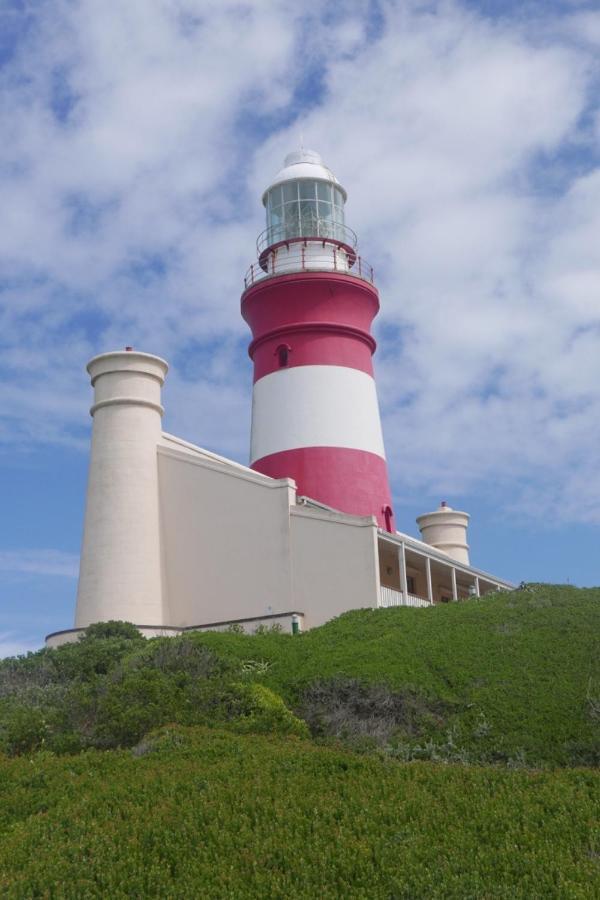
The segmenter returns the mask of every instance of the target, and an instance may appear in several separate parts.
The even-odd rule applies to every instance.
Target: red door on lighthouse
[[[254,335],[248,351],[254,363],[251,450],[251,468],[275,478],[290,477],[296,481],[298,493],[347,513],[376,516],[381,527],[393,531],[390,491],[372,361],[376,344],[369,330],[380,306],[371,268],[357,255],[355,234],[343,223],[346,193],[315,152],[305,150],[287,155],[284,166],[262,198],[267,210],[267,228],[258,239],[258,262],[250,268],[242,298],[242,314]]]

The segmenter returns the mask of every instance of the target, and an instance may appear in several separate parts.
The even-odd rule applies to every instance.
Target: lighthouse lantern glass
[[[272,244],[298,237],[326,237],[344,241],[344,202],[341,190],[331,183],[308,179],[299,179],[272,187],[268,192],[266,207],[267,215],[268,243]]]

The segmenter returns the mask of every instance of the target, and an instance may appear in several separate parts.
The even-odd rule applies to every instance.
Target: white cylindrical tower
[[[443,500],[436,511],[419,516],[416,520],[424,542],[444,552],[458,562],[469,565],[469,549],[467,541],[467,531],[469,516],[466,512],[454,510]]]
[[[95,356],[87,366],[94,392],[92,442],[78,592],[75,627],[84,627],[94,622],[114,619],[130,621],[137,625],[161,626],[164,622],[160,543],[157,447],[161,434],[161,390],[168,367],[164,360],[155,355],[127,350]]]

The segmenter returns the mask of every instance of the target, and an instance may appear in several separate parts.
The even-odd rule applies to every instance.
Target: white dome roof
[[[307,149],[302,149],[289,153],[284,160],[284,165],[264,192],[262,200],[266,205],[266,196],[269,190],[276,185],[281,183],[299,179],[310,179],[330,182],[338,187],[341,191],[345,202],[348,195],[333,173],[325,164],[317,152]]]

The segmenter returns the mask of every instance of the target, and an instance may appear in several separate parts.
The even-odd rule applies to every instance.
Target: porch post
[[[475,596],[480,599],[480,587],[479,580],[478,576],[475,576],[474,580],[475,592]]]
[[[452,588],[453,600],[455,603],[458,599],[458,595],[456,576],[456,570],[453,565],[451,568]]]
[[[430,559],[427,555],[425,558],[426,562],[426,573],[427,593],[427,597],[430,604],[433,604],[432,575],[431,577],[431,563]]]
[[[403,603],[406,605],[408,601],[407,594],[408,596],[405,552],[405,544],[402,540],[400,544],[399,553],[399,559],[400,581]]]

